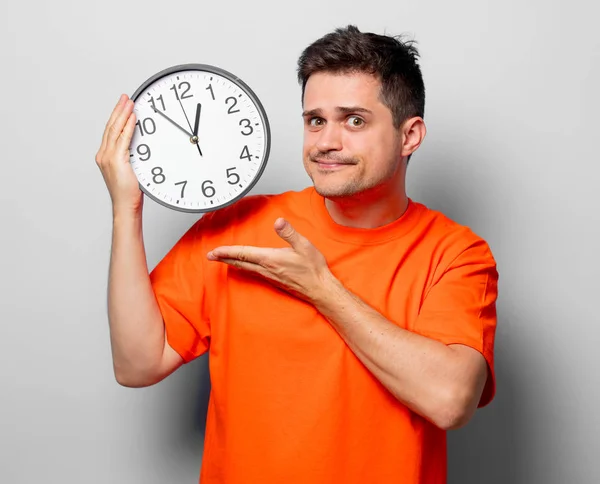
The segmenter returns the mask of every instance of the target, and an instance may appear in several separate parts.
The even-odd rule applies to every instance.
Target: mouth
[[[313,160],[319,167],[325,169],[330,169],[339,168],[350,165],[353,163],[342,162],[327,160],[323,160],[315,159],[317,160]]]

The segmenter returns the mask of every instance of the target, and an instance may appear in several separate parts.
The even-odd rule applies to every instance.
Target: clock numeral
[[[212,185],[213,182],[211,180],[207,180],[202,183],[202,184],[201,188],[204,196],[208,198],[212,197],[214,196],[216,192],[213,186]]]
[[[164,176],[162,167],[155,167],[150,171],[153,175],[153,179],[154,183],[159,184],[163,183],[166,179],[165,174]]]
[[[209,90],[211,94],[213,100],[215,100],[215,98],[214,93],[212,88],[212,84],[208,84],[210,85],[205,89],[208,90]]]
[[[249,162],[250,160],[251,162],[251,155],[249,152],[248,146],[246,144],[243,149],[241,153],[240,158],[241,159],[247,158]]]
[[[226,170],[227,172],[228,183],[232,185],[238,184],[240,180],[240,178],[238,174],[232,171],[238,169],[235,167],[231,167]],[[235,177],[234,182],[228,179],[232,177]]]
[[[253,133],[253,129],[251,125],[251,123],[249,119],[244,119],[240,120],[239,124],[241,127],[243,123],[245,124],[244,128],[241,132],[244,136],[248,136],[252,134]],[[247,129],[249,128],[249,132],[246,132],[245,129]]]
[[[180,98],[176,87],[174,83],[170,89],[171,90],[173,90],[175,94],[177,100],[189,98],[193,97],[192,93],[186,96],[186,93],[191,89],[191,85],[186,81],[184,81],[179,84],[178,88],[182,90],[182,86],[187,86],[187,87]]]
[[[228,111],[228,114],[232,114],[241,111],[238,109],[234,110],[234,108],[237,104],[237,99],[233,97],[228,97],[225,101],[226,104],[230,104],[227,102],[232,99],[233,103],[229,108]]]
[[[184,198],[184,190],[186,186],[187,182],[188,181],[181,181],[183,182],[178,182],[173,185],[183,185],[181,189],[181,197],[179,198]]]
[[[136,150],[139,155],[140,155],[140,160],[143,161],[147,161],[151,156],[151,151],[148,145],[144,144],[140,144],[137,148]],[[144,158],[142,157],[147,156]],[[144,150],[141,149],[144,148]]]
[[[156,126],[154,120],[151,118],[146,118],[141,122],[138,120],[135,125],[139,128],[141,136],[144,136],[144,134],[148,134],[149,135],[154,134],[156,130]],[[152,130],[149,129],[148,122],[149,122],[151,129]]]
[[[165,111],[166,111],[166,109],[163,98],[162,93],[157,99],[158,101],[159,99],[162,105],[162,110]],[[152,106],[153,110],[155,111],[157,110],[155,104],[154,97],[151,97],[149,102]]]

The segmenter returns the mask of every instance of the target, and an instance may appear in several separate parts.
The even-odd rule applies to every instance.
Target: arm
[[[486,361],[478,351],[463,345],[448,345],[402,328],[388,320],[348,290],[335,278],[329,278],[324,288],[312,303],[328,320],[364,365],[398,400],[439,427],[448,430],[460,427],[467,423],[475,411],[485,384],[487,375]]]
[[[135,125],[135,115],[133,111],[133,102],[123,95],[114,109],[106,125],[100,148],[96,156],[96,162],[103,176],[111,197],[113,208],[113,234],[108,287],[108,312],[114,371],[118,383],[127,386],[147,386],[161,380],[183,363],[182,359],[166,342],[164,323],[152,289],[146,263],[142,232],[142,195],[135,175],[129,161],[129,148]]]
[[[283,219],[277,219],[274,229],[291,247],[276,249],[236,246],[217,247],[207,254],[208,259],[260,274],[273,284],[310,303],[326,318],[364,365],[401,402],[442,429],[459,428],[468,421],[480,403],[485,404],[493,395],[483,389],[493,390],[493,367],[493,334],[495,327],[496,272],[494,263],[483,244],[476,244],[456,258],[427,294],[413,328],[407,331],[386,318],[344,287],[328,268],[325,258],[309,241],[298,233]]]
[[[115,377],[121,385],[134,387],[149,386],[163,379],[183,364],[183,360],[167,343],[164,323],[150,281],[146,260],[142,232],[142,215],[114,214],[113,236],[108,285],[108,312],[112,352]]]

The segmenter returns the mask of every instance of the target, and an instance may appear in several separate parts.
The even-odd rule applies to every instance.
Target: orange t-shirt
[[[488,245],[471,230],[410,199],[407,211],[393,223],[372,230],[340,226],[331,219],[322,199],[312,187],[297,192],[251,196],[223,209],[207,214],[192,226],[151,273],[151,280],[164,320],[169,344],[188,362],[209,350],[211,386],[200,480],[201,484],[366,484],[440,484],[446,482],[446,433],[396,400],[361,363],[325,318],[311,305],[275,287],[259,277],[205,258],[208,251],[222,245],[245,245],[263,247],[287,247],[272,227],[277,217],[284,217],[323,253],[333,274],[349,289],[396,325],[447,344],[461,343],[482,352],[492,372],[478,406],[489,404],[495,393],[493,350],[496,324],[497,270]]]

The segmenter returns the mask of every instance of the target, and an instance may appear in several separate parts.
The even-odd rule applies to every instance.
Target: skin
[[[488,374],[486,361],[478,351],[463,345],[447,345],[403,329],[387,319],[346,288],[331,272],[324,257],[307,238],[300,234],[282,217],[274,222],[274,230],[290,246],[281,249],[240,246],[219,246],[206,255],[209,260],[259,274],[274,285],[312,304],[330,323],[365,366],[398,400],[442,429],[449,430],[463,427],[476,411]],[[406,160],[420,145],[426,133],[424,121],[419,117],[408,119],[398,128],[393,127],[391,111],[380,100],[380,81],[365,73],[342,74],[318,73],[310,77],[306,86],[304,101],[304,166],[318,193],[326,197],[326,206],[332,218],[339,224],[356,227],[373,228],[392,222],[403,214],[409,204],[405,189]]]
[[[421,118],[413,118],[406,121],[400,129],[394,129],[391,110],[379,100],[380,82],[368,74],[338,75],[318,73],[311,76],[306,85],[304,101],[304,137],[303,156],[304,166],[318,193],[326,198],[326,205],[334,220],[343,225],[371,228],[386,224],[400,217],[408,205],[408,199],[405,193],[406,156],[417,149],[425,135],[425,126]],[[347,165],[335,165],[336,160]]]
[[[112,245],[108,279],[107,304],[113,365],[116,380],[123,386],[134,387],[148,386],[163,379],[183,364],[183,360],[166,342],[164,323],[150,283],[142,232],[142,218],[143,196],[129,159],[129,147],[136,123],[136,117],[133,111],[134,102],[123,93],[108,120],[95,159],[105,182],[112,202],[113,220]]]

